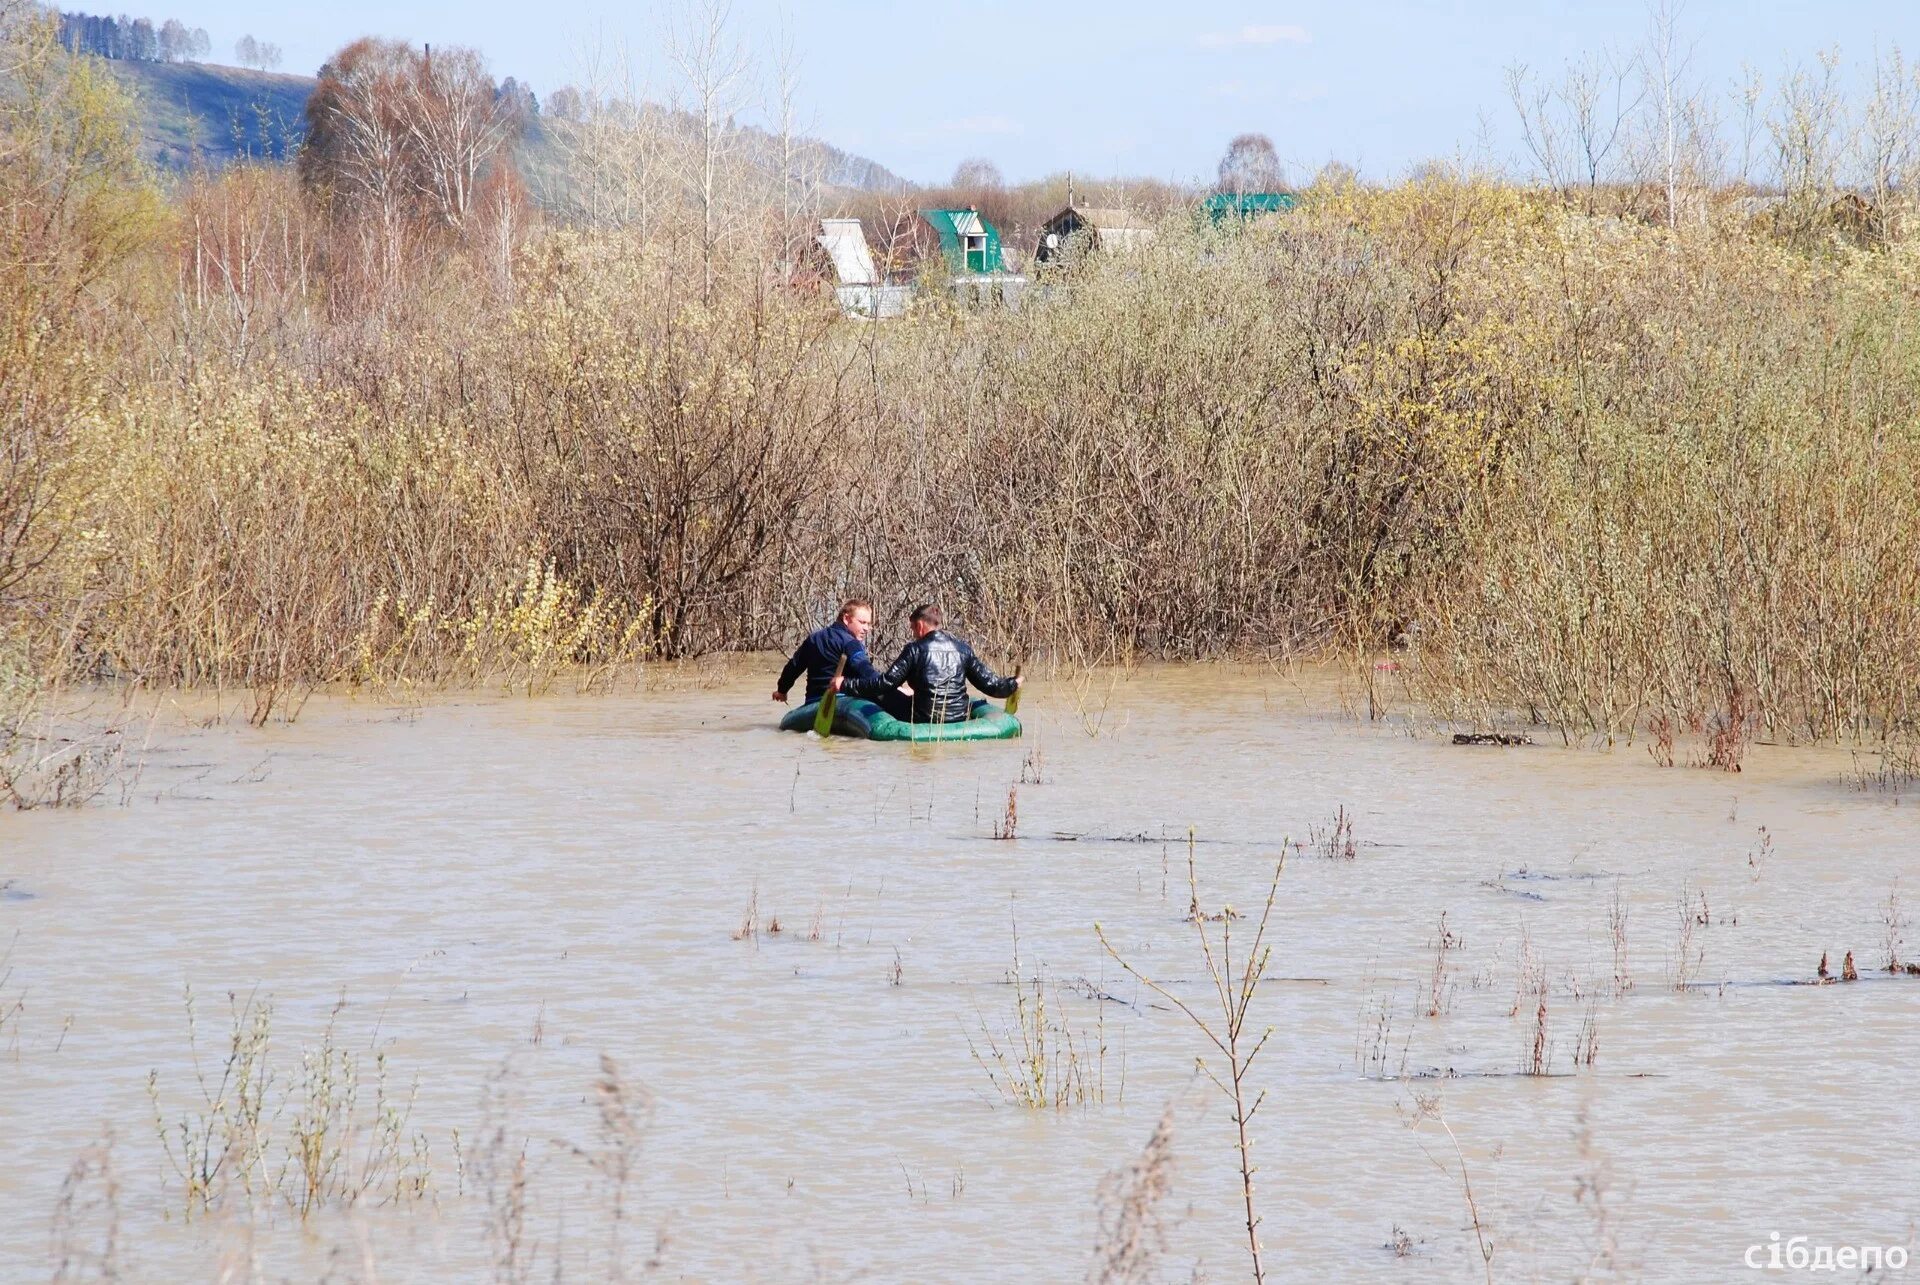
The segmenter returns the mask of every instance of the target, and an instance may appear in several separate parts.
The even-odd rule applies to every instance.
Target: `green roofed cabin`
[[[936,233],[954,294],[965,302],[979,304],[995,301],[1014,306],[1027,278],[1008,270],[999,231],[974,209],[928,209],[919,214]]]
[[[932,209],[921,211],[921,215],[936,232],[950,272],[956,277],[989,275],[1003,271],[1005,266],[1000,237],[997,230],[974,209]]]
[[[1298,197],[1295,193],[1255,192],[1221,192],[1207,197],[1201,207],[1212,222],[1218,224],[1230,217],[1249,220],[1266,215],[1288,212],[1298,205]]]

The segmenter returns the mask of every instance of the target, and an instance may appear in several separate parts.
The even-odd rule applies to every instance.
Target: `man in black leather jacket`
[[[999,676],[978,659],[966,642],[941,630],[942,617],[937,607],[922,604],[909,616],[916,637],[885,672],[872,679],[838,680],[839,689],[853,696],[871,699],[873,693],[892,689],[904,682],[912,687],[912,717],[914,722],[950,722],[967,720],[971,712],[967,688],[969,682],[989,696],[1003,699],[1012,695],[1021,680]]]

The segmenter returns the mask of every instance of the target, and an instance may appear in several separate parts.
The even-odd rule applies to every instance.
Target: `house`
[[[1206,197],[1201,208],[1213,224],[1219,225],[1231,216],[1247,222],[1265,216],[1291,211],[1298,203],[1298,195],[1287,192],[1220,192]]]
[[[1122,251],[1151,244],[1156,231],[1142,220],[1121,209],[1077,206],[1070,204],[1043,224],[1036,259],[1042,263],[1058,262],[1070,257],[1075,247],[1104,251]]]
[[[905,313],[912,292],[909,285],[887,283],[874,262],[859,218],[827,218],[821,220],[822,234],[815,240],[831,261],[837,279],[834,290],[837,301],[847,315],[881,319],[901,316]]]
[[[935,232],[950,272],[956,277],[989,275],[1004,271],[1006,265],[998,231],[974,209],[933,209],[920,211],[921,216]]]
[[[935,233],[953,294],[962,301],[975,304],[993,302],[1015,305],[1027,282],[1026,276],[1009,271],[998,230],[974,209],[931,209],[920,211],[921,218]]]

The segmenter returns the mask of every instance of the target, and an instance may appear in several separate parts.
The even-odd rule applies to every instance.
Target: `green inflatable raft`
[[[983,700],[973,700],[971,717],[965,721],[942,723],[911,723],[893,717],[872,701],[844,696],[837,698],[832,730],[834,735],[886,741],[937,742],[1011,739],[1021,736],[1022,726],[1017,717]],[[819,702],[808,702],[786,714],[780,721],[781,730],[803,732],[812,731]]]

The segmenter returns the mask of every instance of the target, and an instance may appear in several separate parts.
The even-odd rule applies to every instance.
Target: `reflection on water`
[[[226,995],[272,999],[282,1088],[324,1028],[419,1088],[410,1123],[430,1142],[433,1192],[419,1208],[323,1218],[303,1237],[283,1209],[239,1259],[270,1275],[476,1280],[499,1254],[473,1167],[488,1131],[528,1143],[526,1253],[564,1246],[578,1275],[606,1275],[606,1183],[577,1153],[601,1146],[594,1086],[603,1053],[655,1102],[627,1199],[631,1267],[665,1234],[665,1269],[695,1279],[1074,1279],[1092,1257],[1102,1176],[1133,1158],[1174,1102],[1168,1274],[1238,1275],[1243,1251],[1230,1116],[1194,1069],[1195,1033],[1105,957],[1092,924],[1152,975],[1203,995],[1183,876],[1189,827],[1207,900],[1255,906],[1288,838],[1271,973],[1253,1021],[1277,1032],[1253,1078],[1271,1093],[1254,1129],[1268,1268],[1275,1278],[1482,1279],[1481,1265],[1445,1135],[1406,1127],[1417,1096],[1436,1096],[1465,1153],[1503,1278],[1570,1278],[1608,1249],[1634,1278],[1718,1279],[1772,1231],[1834,1245],[1907,1244],[1920,1206],[1912,1181],[1920,980],[1884,974],[1893,888],[1920,889],[1914,806],[1842,784],[1845,755],[1759,748],[1739,775],[1657,767],[1640,751],[1466,748],[1340,718],[1332,689],[1253,670],[1147,670],[1118,684],[1097,739],[1063,683],[1034,685],[1024,741],[928,747],[831,742],[775,732],[763,675],[591,700],[448,699],[416,710],[316,699],[294,727],[199,726],[166,714],[132,807],[0,816],[0,943],[13,942],[0,1024],[0,1255],[9,1279],[39,1278],[68,1166],[111,1129],[121,1254],[133,1279],[201,1279],[245,1242],[235,1219],[183,1222],[146,1091],[151,1069],[175,1118],[195,1086],[182,994],[194,988],[202,1070],[223,1056]],[[1014,924],[1023,965],[1083,1037],[1105,1030],[1105,1100],[1056,1113],[1009,1106],[969,1048],[1012,1029]],[[1811,987],[1816,962],[1852,950],[1860,982]],[[1354,859],[1317,855],[1340,807],[1351,817]],[[1009,786],[1017,786],[1017,839],[1000,842]],[[1583,1190],[1607,1178],[1603,1217]]]

